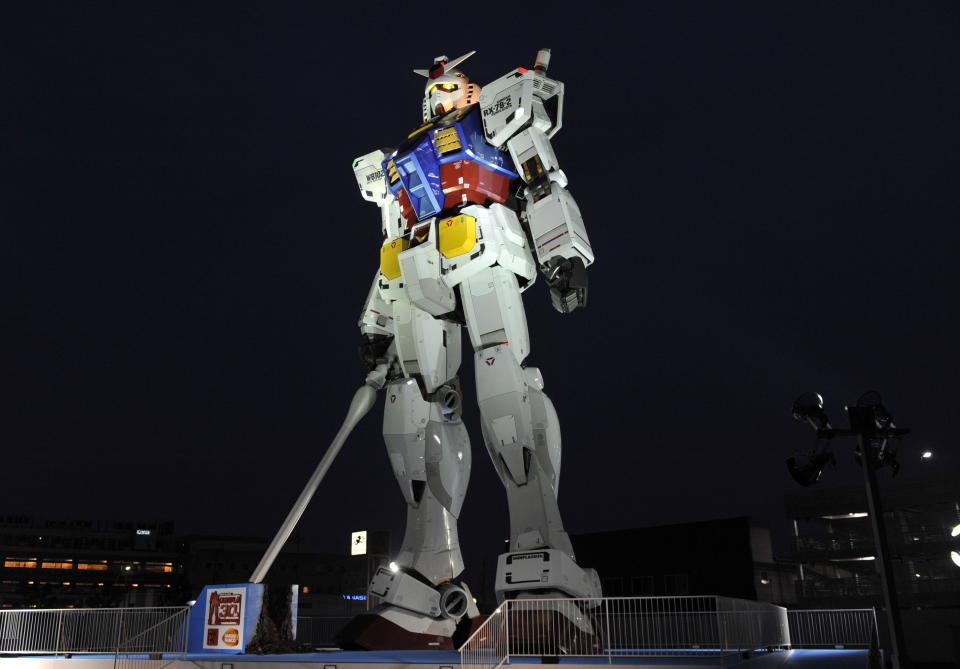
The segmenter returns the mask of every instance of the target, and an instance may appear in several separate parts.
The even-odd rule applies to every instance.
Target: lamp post
[[[815,429],[817,440],[830,440],[839,436],[856,437],[858,446],[856,452],[862,465],[867,496],[868,510],[874,536],[883,597],[890,636],[892,666],[896,669],[909,669],[910,663],[905,647],[897,593],[876,471],[883,466],[891,466],[895,475],[899,468],[895,451],[889,445],[889,440],[909,433],[908,429],[894,426],[893,417],[882,403],[877,392],[868,392],[861,396],[856,406],[845,406],[850,425],[846,430],[833,428],[823,409],[823,398],[817,393],[805,393],[793,405],[793,416],[797,421],[809,423]],[[835,461],[831,452],[825,448],[809,452],[807,464],[798,465],[795,457],[788,458],[787,464],[791,474],[800,485],[810,485],[818,481],[825,465]]]

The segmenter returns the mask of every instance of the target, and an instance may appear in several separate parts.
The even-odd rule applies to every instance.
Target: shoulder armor
[[[502,146],[508,139],[527,126],[532,125],[539,127],[551,139],[561,127],[564,89],[563,83],[523,69],[517,69],[490,83],[481,90],[479,105],[481,109],[485,135],[488,142],[497,147]]]
[[[357,158],[353,162],[353,168],[363,199],[383,206],[384,202],[388,197],[389,193],[383,171],[382,162],[387,154],[382,150],[376,150]]]

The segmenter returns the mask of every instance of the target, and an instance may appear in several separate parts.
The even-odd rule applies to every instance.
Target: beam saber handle
[[[338,432],[261,559],[249,580],[250,583],[260,583],[265,577],[283,546],[296,526],[322,480],[350,434],[357,424],[368,412],[375,402],[377,390],[383,386],[391,361],[379,365],[367,377],[366,383],[355,392],[346,416]]]

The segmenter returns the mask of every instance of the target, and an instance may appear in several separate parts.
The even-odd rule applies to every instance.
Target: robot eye
[[[452,92],[458,90],[459,86],[455,84],[444,83],[435,85],[431,89],[431,94],[438,89],[444,92]]]

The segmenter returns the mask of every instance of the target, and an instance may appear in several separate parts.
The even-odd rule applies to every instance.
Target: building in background
[[[793,562],[774,558],[769,528],[748,516],[724,519],[571,535],[578,562],[585,566],[595,568],[601,576],[604,596],[717,595],[767,601],[790,606],[796,599],[795,583],[797,570]]]
[[[173,522],[143,521],[139,522],[80,519],[43,519],[20,515],[1,515],[0,528],[0,608],[59,608],[181,605],[195,598],[205,584],[246,583],[269,543],[259,538],[202,536],[177,536]],[[349,616],[365,609],[369,560],[350,556],[346,540],[341,555],[320,554],[304,547],[294,537],[280,553],[265,582],[300,585],[300,611],[302,615]]]
[[[0,605],[4,608],[53,608],[119,606],[156,606],[182,602],[182,570],[172,523],[103,521],[85,519],[57,520],[38,519],[20,515],[0,516]]]
[[[880,486],[897,593],[900,601],[908,651],[914,660],[931,662],[960,660],[960,588],[960,480],[935,478],[887,481]],[[793,527],[797,557],[798,605],[803,608],[865,608],[882,606],[880,579],[875,560],[875,546],[864,487],[855,486],[842,488],[814,487],[786,496],[786,508]]]

